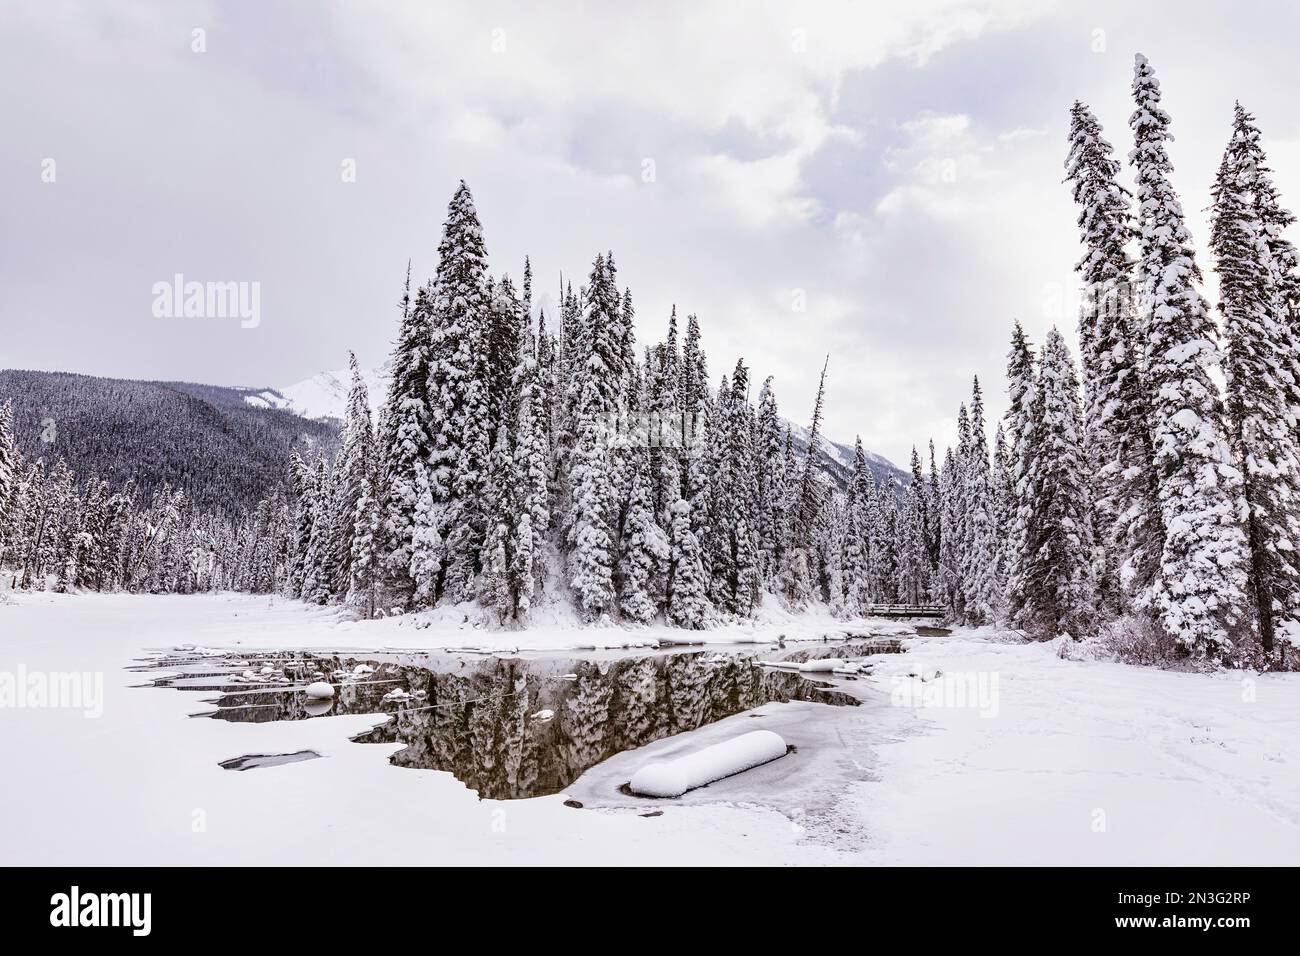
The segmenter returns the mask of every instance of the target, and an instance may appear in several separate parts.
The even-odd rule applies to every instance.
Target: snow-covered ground
[[[907,640],[908,654],[875,656],[873,676],[841,684],[864,705],[772,704],[617,756],[588,770],[561,795],[514,801],[481,800],[448,773],[395,767],[385,759],[402,745],[349,742],[378,719],[357,715],[260,724],[188,718],[199,695],[134,687],[148,679],[124,668],[149,650],[183,644],[242,648],[474,647],[480,650],[614,645],[615,634],[554,625],[531,632],[500,632],[456,625],[454,616],[355,623],[298,603],[245,596],[20,595],[0,605],[0,674],[86,672],[103,674],[102,716],[88,718],[78,709],[0,708],[0,863],[560,863],[770,863],[1073,863],[1092,864],[1295,863],[1300,850],[1300,675],[1195,675],[1058,659],[1051,645],[1002,644],[995,635],[965,633]],[[796,752],[669,801],[630,797],[618,789],[638,767],[755,729],[775,730]],[[817,637],[827,622],[776,621],[709,634],[710,642]],[[247,754],[287,754],[307,749],[324,757],[241,772],[222,769],[218,762]]]

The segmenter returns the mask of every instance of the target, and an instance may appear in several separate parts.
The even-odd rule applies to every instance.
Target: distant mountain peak
[[[307,379],[287,386],[248,390],[244,400],[255,407],[274,408],[289,411],[302,417],[312,419],[342,419],[351,385],[351,369],[343,369],[321,372]],[[387,390],[388,368],[387,364],[373,368],[360,370],[367,387],[372,411],[378,411]]]

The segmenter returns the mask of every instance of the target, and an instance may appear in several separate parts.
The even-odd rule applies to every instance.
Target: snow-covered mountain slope
[[[281,483],[291,449],[333,451],[337,429],[331,423],[297,416],[288,409],[248,399],[259,393],[246,389],[183,382],[137,381],[59,372],[0,370],[0,404],[12,399],[17,446],[28,461],[63,459],[81,481],[97,476],[116,489],[131,481],[145,502],[165,485],[185,490],[198,508],[236,514],[247,511]]]
[[[839,443],[823,435],[822,447],[824,470],[835,483],[843,487],[851,474],[854,451],[853,446]],[[867,465],[878,484],[890,477],[896,478],[900,485],[906,485],[910,480],[910,475],[887,458],[864,448]],[[806,452],[810,432],[809,427],[790,422],[796,450],[801,454]]]
[[[309,419],[342,419],[351,380],[351,373],[347,368],[318,374],[300,382],[285,386],[251,391],[245,396],[245,401],[255,406],[283,409]],[[852,467],[853,447],[824,437],[825,472],[832,481],[841,486],[845,484]],[[384,365],[362,371],[373,411],[377,412],[387,390],[389,365]],[[911,477],[891,461],[867,450],[866,457],[877,483],[892,476],[904,485]],[[806,426],[791,422],[796,449],[802,455],[806,450],[810,432]]]
[[[245,396],[245,401],[255,406],[283,409],[309,419],[342,419],[351,382],[350,369],[323,372],[291,385],[251,391]],[[387,390],[388,368],[387,364],[375,368],[362,370],[373,411],[377,411]]]

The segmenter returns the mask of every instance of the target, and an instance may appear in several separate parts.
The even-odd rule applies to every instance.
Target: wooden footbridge
[[[945,609],[938,605],[897,604],[876,604],[865,607],[864,615],[870,617],[878,617],[895,619],[914,618],[941,619],[945,616]]]

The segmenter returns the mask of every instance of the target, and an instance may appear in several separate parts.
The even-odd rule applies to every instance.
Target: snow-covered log
[[[787,753],[787,746],[782,737],[771,731],[761,730],[747,733],[673,760],[647,764],[634,774],[628,788],[640,795],[656,797],[674,797],[696,788],[779,758]]]

